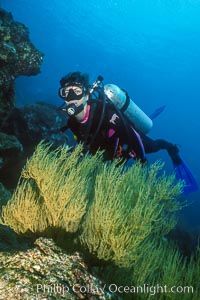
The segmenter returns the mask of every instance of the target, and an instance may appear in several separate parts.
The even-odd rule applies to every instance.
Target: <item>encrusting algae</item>
[[[155,299],[198,299],[200,267],[200,259],[199,250],[189,262],[181,255],[176,247],[163,238],[176,224],[176,212],[183,207],[177,200],[184,184],[175,182],[175,177],[161,174],[162,163],[158,162],[150,166],[142,166],[138,163],[126,170],[124,165],[118,166],[114,163],[106,163],[102,161],[101,152],[91,157],[89,154],[82,157],[82,145],[78,146],[72,153],[70,149],[62,147],[52,150],[50,145],[40,143],[31,159],[27,163],[22,172],[21,177],[15,192],[7,205],[2,208],[1,223],[10,227],[17,233],[32,236],[47,235],[54,238],[59,237],[59,232],[64,231],[67,235],[72,234],[70,242],[89,256],[94,257],[105,264],[105,270],[115,268],[110,278],[106,270],[107,276],[101,274],[107,282],[116,280],[117,283],[131,286],[144,284],[169,286],[192,285],[194,289],[193,294],[183,293],[174,294],[158,292]],[[152,296],[148,293],[130,295],[125,293],[123,299],[148,299]]]

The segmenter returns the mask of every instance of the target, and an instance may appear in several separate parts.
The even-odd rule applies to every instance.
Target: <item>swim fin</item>
[[[162,106],[157,109],[149,116],[151,120],[153,120],[163,112],[166,106],[167,105],[164,105]]]
[[[196,192],[198,189],[198,185],[196,180],[194,177],[194,176],[184,160],[181,157],[181,163],[177,164],[174,163],[174,168],[177,180],[183,180],[185,181],[185,185],[183,189],[183,193],[186,195],[191,194],[189,193]]]

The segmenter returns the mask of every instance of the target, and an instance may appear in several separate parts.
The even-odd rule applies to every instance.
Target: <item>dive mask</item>
[[[59,90],[59,96],[65,100],[65,101],[69,102],[73,100],[80,100],[82,98],[85,91],[83,87],[79,85],[71,85],[69,86],[61,87]]]

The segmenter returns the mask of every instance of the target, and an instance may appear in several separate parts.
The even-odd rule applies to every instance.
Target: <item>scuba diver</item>
[[[152,119],[147,116],[130,98],[126,91],[113,84],[102,85],[103,77],[99,76],[92,86],[89,83],[89,77],[87,73],[75,72],[69,73],[60,80],[59,96],[63,99],[66,106],[63,110],[68,114],[68,124],[60,130],[64,131],[69,128],[76,136],[77,142],[83,142],[85,150],[90,152],[91,154],[95,154],[97,150],[104,150],[104,160],[111,160],[118,158],[139,160],[142,164],[146,162],[146,154],[156,152],[163,149],[167,150],[175,169],[177,179],[185,180],[185,184],[184,192],[187,194],[197,190],[197,184],[191,172],[179,154],[179,150],[177,146],[162,139],[154,140],[150,138],[146,135],[152,126]]]

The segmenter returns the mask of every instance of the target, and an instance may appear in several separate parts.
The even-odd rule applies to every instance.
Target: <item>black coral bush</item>
[[[178,252],[162,239],[176,224],[176,211],[180,209],[182,205],[177,200],[181,193],[182,183],[175,183],[175,176],[166,176],[162,171],[162,164],[158,162],[150,166],[142,166],[138,163],[126,170],[124,165],[118,166],[114,163],[103,163],[100,152],[93,156],[88,155],[82,156],[82,146],[80,145],[73,151],[67,148],[61,147],[55,150],[51,150],[51,146],[40,142],[34,154],[27,163],[22,172],[21,177],[15,192],[7,205],[2,208],[1,223],[10,227],[19,234],[37,234],[46,232],[49,228],[75,234],[79,245],[97,258],[111,263],[130,272],[129,281],[137,284],[148,281],[164,283],[164,281],[170,283],[170,269],[173,274],[174,280],[178,281],[181,277],[183,282],[189,283],[197,277],[193,258],[188,265]],[[157,299],[164,299],[161,294]]]

